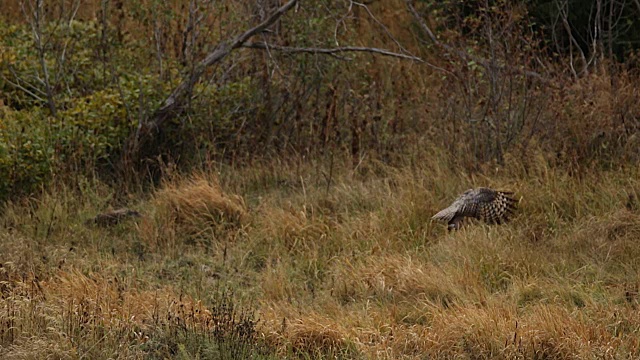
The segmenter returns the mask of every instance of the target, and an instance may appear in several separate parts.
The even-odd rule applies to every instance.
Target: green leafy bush
[[[0,108],[0,200],[5,199],[10,195],[28,193],[42,183],[51,175],[54,153],[48,134],[47,124],[48,118],[37,108],[31,111],[13,111],[8,108]]]

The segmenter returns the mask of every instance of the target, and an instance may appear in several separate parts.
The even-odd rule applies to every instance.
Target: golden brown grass
[[[559,90],[542,89],[531,106],[546,106],[536,126],[528,122],[519,139],[534,134],[505,155],[504,166],[471,164],[471,136],[458,97],[463,89],[427,66],[363,57],[364,71],[354,65],[334,74],[371,77],[366,81],[322,83],[359,98],[338,107],[343,114],[333,120],[349,129],[352,113],[360,115],[362,142],[376,143],[375,127],[395,121],[409,129],[395,138],[407,147],[381,153],[395,160],[391,167],[362,148],[361,160],[335,153],[329,162],[318,158],[262,160],[242,169],[220,165],[217,172],[172,178],[151,194],[128,199],[134,204],[119,204],[113,190],[101,183],[62,179],[38,196],[4,206],[0,220],[0,358],[30,359],[49,358],[203,358],[200,345],[212,331],[211,309],[221,288],[234,290],[235,300],[252,304],[260,316],[259,331],[271,354],[277,357],[333,357],[374,359],[471,358],[639,358],[640,206],[629,199],[640,195],[637,125],[637,75],[594,72]],[[471,221],[459,232],[447,233],[444,226],[430,221],[431,215],[466,188],[484,186],[514,190],[521,199],[517,216],[505,226],[488,226]],[[453,65],[419,47],[403,1],[395,0],[380,10],[380,19],[412,51],[449,70]],[[146,216],[140,223],[121,224],[109,229],[86,228],[82,222],[110,205],[133,205]],[[363,12],[353,19],[355,45],[379,46],[384,31]],[[125,27],[133,36],[148,37],[154,24],[130,17]],[[17,1],[8,1],[7,14],[21,14]],[[93,19],[97,1],[92,2],[84,16]],[[455,159],[433,144],[450,145]],[[237,67],[255,68],[255,62],[238,62]],[[460,130],[445,124],[460,120]],[[373,108],[381,122],[370,121]],[[198,346],[187,347],[191,337]]]
[[[92,273],[86,275],[74,269],[67,271],[58,271],[56,275],[47,280],[38,279],[32,274],[23,274],[19,280],[10,268],[3,267],[2,298],[4,310],[0,315],[0,323],[5,325],[2,332],[2,342],[9,345],[3,350],[3,358],[34,359],[50,357],[76,359],[114,356],[125,359],[134,358],[146,358],[154,349],[149,345],[159,333],[172,337],[182,331],[211,337],[216,332],[231,332],[231,319],[223,317],[233,313],[214,313],[200,301],[183,294],[176,293],[172,287],[142,290],[117,278],[105,278],[102,274]]]
[[[178,181],[176,185],[168,183],[154,195],[159,211],[167,212],[169,217],[173,217],[178,224],[190,225],[204,220],[212,223],[225,222],[234,224],[239,223],[246,217],[246,209],[242,197],[225,193],[216,181],[197,177],[184,181]]]
[[[416,175],[403,170],[387,175],[386,181],[375,179],[367,182],[367,196],[376,198],[374,209],[345,216],[326,212],[316,221],[335,222],[321,246],[334,248],[335,253],[324,255],[322,249],[293,255],[287,267],[285,248],[277,255],[278,265],[263,273],[264,284],[262,305],[266,326],[291,346],[299,346],[300,338],[324,339],[320,343],[343,344],[344,348],[355,347],[365,358],[437,357],[518,358],[594,358],[598,357],[632,358],[638,354],[637,332],[640,326],[635,320],[637,269],[635,242],[640,223],[638,214],[625,208],[626,193],[637,188],[637,168],[590,175],[579,179],[548,167],[527,170],[540,172],[530,178],[516,170],[492,176],[496,184],[517,189],[522,198],[520,214],[512,223],[502,227],[470,226],[457,233],[446,234],[443,226],[429,224],[428,217],[438,206],[436,196],[445,199],[465,187],[439,190],[434,184],[449,177],[451,184],[494,184],[485,176],[462,178],[443,170],[440,178],[427,167]],[[302,280],[297,272],[300,266],[314,270]],[[288,289],[285,297],[273,288],[278,284]],[[308,192],[299,203],[308,207],[311,196]],[[338,237],[343,248],[335,249],[334,237]],[[614,318],[624,319],[624,332],[621,327]],[[320,276],[320,285],[308,286]],[[315,349],[317,342],[309,340],[310,348]]]
[[[507,166],[472,174],[455,171],[445,156],[425,157],[420,166],[389,167],[371,160],[355,172],[339,164],[330,185],[316,174],[323,166],[281,163],[262,167],[221,169],[219,182],[203,175],[168,182],[149,199],[136,205],[147,217],[141,224],[127,223],[108,229],[85,228],[82,224],[87,209],[102,207],[109,194],[76,200],[71,192],[57,191],[22,204],[8,205],[3,216],[1,287],[2,356],[23,359],[47,356],[62,358],[108,358],[122,342],[128,345],[119,358],[141,358],[151,354],[204,356],[188,344],[200,343],[212,330],[212,306],[220,289],[232,289],[235,301],[251,304],[261,319],[256,326],[269,357],[329,357],[379,359],[462,358],[550,358],[573,359],[598,358],[635,358],[640,356],[640,318],[638,314],[640,213],[629,203],[629,194],[638,193],[640,169],[636,166],[582,173],[579,177],[550,165],[540,153],[521,163],[509,157]],[[521,199],[518,215],[506,226],[489,226],[471,221],[461,231],[448,233],[443,224],[431,223],[430,216],[465,188],[483,185],[515,190]],[[37,345],[58,344],[47,351]],[[169,234],[172,251],[165,251]]]
[[[205,238],[210,239],[226,239],[227,231],[240,228],[247,219],[247,209],[241,196],[226,193],[220,186],[215,178],[208,179],[203,176],[193,176],[188,178],[167,182],[155,193],[152,201],[154,209],[153,220],[148,221],[141,226],[141,234],[149,244],[155,247],[169,244],[175,247],[175,242],[192,241]]]

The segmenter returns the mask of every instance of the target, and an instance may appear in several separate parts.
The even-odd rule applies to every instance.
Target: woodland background
[[[640,216],[638,200],[640,166],[640,3],[636,1],[412,1],[408,0],[302,1],[4,0],[0,12],[0,201],[0,354],[7,358],[335,358],[637,358],[640,354],[638,305]],[[443,225],[429,222],[430,216],[464,190],[475,185],[514,189],[520,198],[520,214],[506,227],[486,227],[471,222],[463,231],[447,234]],[[86,225],[96,213],[124,206],[138,209],[144,217],[109,228]]]

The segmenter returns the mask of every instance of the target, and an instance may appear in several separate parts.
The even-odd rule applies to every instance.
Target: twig
[[[21,4],[22,11],[26,19],[29,23],[31,27],[41,69],[43,71],[44,79],[42,81],[45,87],[47,98],[47,102],[52,116],[57,117],[57,108],[54,97],[53,90],[50,82],[48,66],[47,66],[46,61],[45,46],[42,41],[43,35],[41,27],[43,20],[43,4],[42,0],[36,0],[34,5],[30,1],[28,4],[32,14],[28,14],[24,3]]]
[[[303,53],[326,54],[331,55],[348,52],[365,52],[378,54],[392,57],[405,59],[420,62],[424,62],[424,60],[415,56],[398,53],[383,49],[368,47],[360,47],[348,46],[332,48],[295,47],[280,46],[271,44],[267,44],[263,42],[254,42],[243,44],[242,47],[257,49],[268,49],[280,51],[286,53]]]
[[[386,26],[379,20],[378,20],[370,10],[368,6],[367,7],[368,4],[352,1],[352,3],[365,9],[365,10],[370,17],[374,22],[380,26],[387,36],[389,38],[397,45],[399,49],[406,53],[409,53],[409,51],[403,47],[401,43],[394,37]]]
[[[412,4],[412,0],[405,0],[408,9],[418,23],[420,27],[427,35],[433,43],[435,45],[455,55],[465,61],[472,61],[480,65],[486,69],[489,70],[496,67],[503,70],[507,70],[520,73],[527,76],[534,78],[546,83],[550,83],[550,80],[538,73],[533,71],[521,69],[517,67],[502,64],[500,65],[491,64],[491,62],[483,58],[469,54],[448,44],[439,41],[433,32],[420,15]]]
[[[42,102],[46,102],[46,100],[40,97],[33,92],[27,89],[18,83],[15,83],[3,76],[3,79],[6,81],[11,85],[21,90],[29,95],[38,101]]]
[[[575,79],[576,79],[582,74],[587,72],[588,70],[589,63],[586,59],[585,55],[580,46],[572,34],[571,27],[568,21],[568,10],[564,10],[566,5],[568,8],[568,2],[564,2],[561,8],[560,4],[556,3],[559,13],[560,13],[563,26],[573,46],[569,45],[570,55],[570,68]],[[573,48],[575,47],[579,53],[581,59],[583,64],[583,68],[578,75],[575,69],[573,62]],[[596,51],[596,45],[598,34],[597,27],[597,23],[595,24],[596,29],[594,39],[594,58]],[[601,8],[598,7],[598,15]]]

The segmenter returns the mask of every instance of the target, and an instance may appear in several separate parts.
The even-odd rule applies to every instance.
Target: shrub
[[[13,196],[28,194],[34,190],[51,176],[54,166],[55,156],[47,126],[48,119],[38,108],[30,111],[13,111],[8,108],[0,108],[0,201]]]

